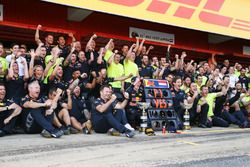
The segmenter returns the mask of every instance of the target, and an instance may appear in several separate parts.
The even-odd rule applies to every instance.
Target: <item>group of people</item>
[[[62,35],[58,36],[56,42],[53,35],[49,34],[41,41],[39,34],[42,26],[38,24],[35,35],[36,49],[32,49],[27,53],[27,45],[12,44],[10,50],[12,54],[6,55],[4,47],[0,42],[0,136],[16,133],[18,129],[23,129],[25,133],[39,133],[44,137],[51,137],[58,138],[64,135],[79,133],[91,134],[93,130],[97,133],[123,134],[131,139],[135,135],[134,130],[138,129],[142,112],[136,103],[144,100],[143,79],[156,79],[167,80],[173,96],[174,109],[181,122],[186,108],[189,112],[191,124],[203,128],[210,128],[214,126],[227,127],[231,124],[235,124],[242,128],[248,128],[250,119],[250,67],[244,67],[236,62],[233,66],[227,59],[221,64],[216,62],[215,55],[212,55],[212,64],[206,61],[197,63],[192,60],[186,61],[186,52],[172,56],[170,44],[165,56],[160,58],[150,52],[155,47],[151,46],[147,48],[144,44],[145,39],[136,38],[136,43],[130,46],[124,45],[121,50],[115,50],[115,41],[111,38],[106,45],[97,50],[95,40],[98,36],[94,34],[89,40],[85,48],[81,47],[81,42],[76,40],[72,33],[67,35],[71,39],[71,43],[67,44],[66,37]]]

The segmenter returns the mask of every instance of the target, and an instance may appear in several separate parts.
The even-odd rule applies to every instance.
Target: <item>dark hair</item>
[[[241,84],[242,87],[242,83],[239,81],[235,83],[235,87],[237,84]]]
[[[66,40],[67,40],[65,36],[63,35],[59,35],[57,38],[58,41],[60,37],[63,37],[65,41]]]
[[[226,78],[230,78],[229,75],[224,75],[222,79],[224,80]]]
[[[49,95],[53,94],[53,92],[56,92],[57,88],[55,87],[51,87],[49,90]]]
[[[102,85],[100,88],[100,92],[101,91],[105,88],[109,88],[110,89],[111,88],[109,84],[104,84],[106,85]]]
[[[206,85],[202,85],[200,88],[201,91],[204,87],[208,87]]]
[[[0,83],[0,86],[6,87],[5,86],[3,83]],[[0,44],[1,46],[1,42]]]
[[[3,46],[3,43],[0,42],[0,46]]]
[[[11,45],[11,49],[12,48],[16,45],[20,46],[16,43],[12,43]]]
[[[47,38],[49,36],[55,37],[50,33],[49,33],[44,37]]]
[[[203,76],[199,74],[199,75],[196,76],[196,80],[199,78],[197,77],[201,77]]]
[[[182,80],[180,76],[177,76],[173,78],[173,83],[176,83],[177,80],[180,79]]]

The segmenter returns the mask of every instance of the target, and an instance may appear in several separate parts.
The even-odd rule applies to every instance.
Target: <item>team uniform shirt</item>
[[[209,104],[208,117],[214,116],[213,109],[214,105],[217,95],[217,93],[207,93],[209,94],[205,97],[205,101],[206,99],[208,106]],[[200,100],[198,104],[202,103],[201,102],[201,100]]]
[[[141,102],[145,100],[144,93],[142,87],[140,87],[138,91],[137,91],[133,89],[133,85],[131,85],[129,89],[127,91],[129,94],[130,95],[128,103],[126,107],[126,111],[127,110],[133,113],[133,112],[137,111],[141,111],[139,107],[137,105],[138,102]]]
[[[63,90],[65,90],[69,87],[69,83],[63,80],[60,80],[55,77],[52,81],[49,81],[49,87],[52,88],[52,87],[59,88]]]
[[[105,68],[106,68],[106,62],[103,58],[103,62],[100,64],[97,63],[98,56],[99,56],[98,52],[94,51],[93,50],[94,59],[90,64],[90,69],[91,71],[95,71],[97,72],[100,70],[98,69]],[[87,52],[85,52],[85,57],[86,55],[87,60],[91,60],[90,59],[91,52],[89,51]]]
[[[184,103],[184,101],[187,97],[186,93],[182,90],[175,91],[177,90],[173,89],[172,94],[173,100],[173,104],[175,111],[178,111],[182,109],[181,103]]]
[[[19,76],[24,76],[24,70],[25,68],[22,62],[27,60],[23,57],[21,56],[17,58],[16,61],[18,65],[19,73],[18,72]],[[10,65],[11,61],[11,58],[13,54],[6,56],[6,60]]]
[[[142,59],[141,55],[137,55],[135,58],[135,61],[133,61],[137,64],[138,68],[141,68],[142,66],[142,60],[140,59]]]
[[[21,99],[25,94],[24,83],[25,83],[23,79],[23,77],[17,76],[19,77],[15,77],[15,78],[8,81],[7,80],[6,87],[6,94],[7,92],[6,96],[8,99],[12,99],[18,104],[19,104]]]
[[[82,61],[78,61],[76,67],[80,70],[81,74],[85,73],[89,75],[90,73],[90,68],[88,63],[86,62],[88,61],[80,62]]]
[[[69,54],[70,52],[70,45],[66,45],[62,47],[58,45],[55,47],[58,47],[61,52],[59,56],[59,57],[63,57],[64,59],[64,61]]]
[[[25,96],[25,97],[21,99],[21,103],[20,103],[22,107],[24,112],[29,112],[29,109],[31,108],[25,108],[23,105],[27,102],[32,101],[38,103],[45,103],[45,102],[47,99],[47,97],[43,96],[41,96],[37,99],[33,99],[28,95]],[[44,107],[39,108],[44,110],[45,113],[45,107]]]
[[[53,71],[57,64],[60,64],[61,61],[60,58],[57,58],[56,61],[56,63],[51,67],[50,68],[48,71],[48,73],[46,77],[45,75],[44,83],[47,84],[48,84],[48,80],[50,76],[53,72]],[[53,57],[52,55],[47,55],[45,58],[45,66],[46,64],[46,67],[49,62],[50,61],[54,58]]]
[[[145,66],[143,65],[142,65],[139,71],[140,76],[144,78],[149,79],[151,78],[152,80],[153,76],[154,72],[155,72],[154,68],[150,65]]]
[[[0,63],[2,67],[2,71],[7,71],[8,69],[8,63],[5,58],[1,57],[0,58]],[[4,75],[0,75],[0,83],[5,83],[5,76]]]
[[[105,59],[106,63],[113,54],[113,52],[112,51],[108,49],[105,54],[104,57],[104,61]]]
[[[97,98],[94,103],[94,107],[92,111],[91,109],[91,117],[93,126],[95,127],[95,126],[99,121],[103,119],[104,115],[110,112],[113,112],[113,110],[118,102],[116,99],[112,104],[111,102],[111,104],[107,109],[107,110],[101,113],[102,112],[97,111],[96,107],[100,105],[106,104],[105,103],[105,101],[103,99],[99,98]]]
[[[74,117],[75,118],[80,122],[83,123],[87,121],[87,119],[86,119],[84,114],[83,111],[86,107],[85,101],[84,98],[78,97],[77,97],[73,95],[72,98],[72,110],[69,112],[70,116]]]
[[[241,86],[245,89],[248,89],[249,78],[248,78],[245,76],[239,76],[239,82],[243,85]]]
[[[136,64],[130,60],[124,60],[124,72],[125,76],[129,76],[132,72],[133,76],[137,76],[137,75],[139,71],[137,64]],[[130,83],[131,83],[131,78],[129,78],[124,81]]]
[[[12,111],[10,110],[7,110],[0,112],[0,128],[2,128],[7,125],[4,124],[4,119],[5,119],[11,115]],[[15,103],[13,100],[7,99],[6,98],[1,101],[0,102],[0,107],[4,107],[12,105],[14,103]]]
[[[119,63],[117,64],[113,62],[108,66],[107,72],[107,76],[110,78],[118,78],[124,75],[124,70],[123,65],[122,65]],[[122,82],[120,81],[116,81],[114,82],[110,82],[110,84],[111,84],[113,88],[121,88],[122,86]]]
[[[74,63],[76,64],[70,64],[67,66],[63,68],[63,75],[64,81],[68,82],[72,79],[72,75],[75,69],[78,69],[78,63]]]
[[[46,49],[46,55],[50,55],[52,50],[53,46],[49,45],[51,46],[45,45],[44,46]]]

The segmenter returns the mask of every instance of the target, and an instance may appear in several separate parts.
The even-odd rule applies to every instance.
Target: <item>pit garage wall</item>
[[[99,13],[94,12],[84,20],[80,22],[67,21],[67,7],[63,6],[40,1],[38,0],[24,0],[20,1],[14,0],[2,0],[0,2],[4,7],[4,21],[0,22],[0,25],[7,25],[16,27],[32,29],[34,30],[38,24],[43,24],[45,31],[60,32],[74,32],[78,40],[82,36],[88,35],[94,32],[99,32],[121,36],[128,37],[129,33],[129,26],[140,28],[157,31],[175,34],[175,39],[176,45],[181,46],[187,47],[194,50],[199,49],[210,51],[215,51],[227,53],[242,53],[242,45],[250,46],[250,42],[248,40],[238,39],[234,39],[223,43],[217,44],[208,44],[208,34],[204,32],[190,30],[181,28],[148,22],[116,16],[107,14]],[[31,39],[29,40],[34,40],[34,36],[29,36],[26,37]]]

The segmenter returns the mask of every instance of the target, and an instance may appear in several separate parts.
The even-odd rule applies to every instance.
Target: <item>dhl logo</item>
[[[250,0],[69,0],[42,0],[45,1],[62,4],[75,7],[80,8],[109,13],[132,18],[150,21],[164,24],[177,26],[187,28],[215,33],[248,39],[250,39],[250,17],[249,13],[250,5]]]
[[[203,8],[204,10],[200,11],[199,14],[199,20],[204,23],[215,25],[243,31],[250,31],[250,22],[245,20],[235,18],[223,15],[219,13],[223,6],[226,0],[206,0],[206,2]],[[201,4],[202,0],[170,0],[166,1],[158,0],[152,0],[152,1],[146,9],[147,11],[156,13],[163,14],[167,13],[169,9],[173,6],[173,3],[178,3],[180,7],[178,7],[173,15],[175,17],[186,19],[191,19],[195,12],[196,12],[196,8]],[[146,0],[99,0],[106,2],[118,5],[120,5],[128,7],[135,7],[143,3]],[[185,7],[188,6],[190,7]]]

